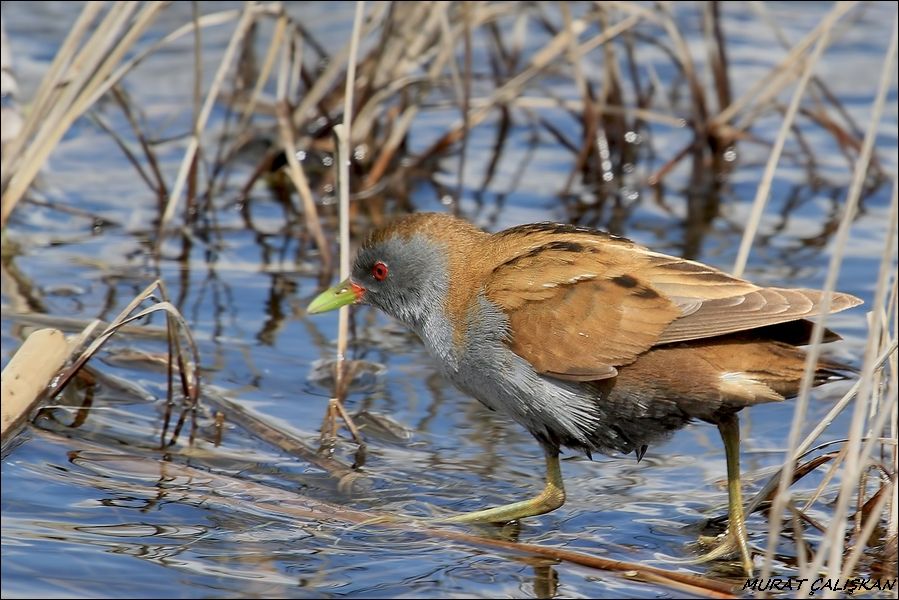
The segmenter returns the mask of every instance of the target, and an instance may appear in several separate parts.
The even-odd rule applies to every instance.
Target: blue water
[[[214,445],[213,404],[204,401],[196,445],[157,449],[167,389],[160,369],[114,360],[125,351],[165,352],[165,340],[119,336],[91,363],[103,377],[83,412],[84,389],[72,389],[23,431],[2,462],[2,584],[4,597],[536,597],[670,597],[678,594],[663,586],[635,583],[611,573],[374,526],[353,527],[326,520],[289,519],[256,503],[258,488],[241,491],[241,481],[360,510],[423,515],[434,509],[465,510],[522,499],[543,484],[540,447],[520,428],[445,383],[415,337],[387,318],[364,308],[355,311],[351,357],[372,364],[374,374],[348,396],[349,412],[365,411],[397,434],[366,430],[365,485],[347,492],[326,471],[267,442],[227,418],[221,446]],[[91,220],[27,202],[18,208],[4,235],[22,247],[11,263],[3,262],[2,360],[4,365],[29,329],[28,314],[110,319],[155,277],[162,277],[197,338],[207,392],[225,396],[315,448],[330,390],[310,378],[313,363],[335,353],[336,316],[307,317],[302,310],[318,289],[318,259],[284,225],[284,210],[260,184],[251,194],[252,230],[237,209],[237,190],[252,165],[240,165],[230,187],[215,199],[217,231],[209,243],[198,237],[184,260],[177,259],[182,243],[168,240],[158,268],[146,253],[157,201],[107,135],[87,120],[80,120],[49,158],[34,196],[87,211],[115,224],[96,231]],[[569,500],[561,510],[523,522],[517,540],[560,547],[671,569],[665,557],[684,557],[702,518],[726,512],[725,460],[715,427],[696,423],[648,452],[643,460],[597,456],[592,461],[568,454],[563,467]],[[523,118],[515,122],[494,179],[481,190],[498,123],[490,118],[470,134],[459,210],[472,221],[491,230],[537,220],[569,220],[580,211],[584,222],[611,228],[664,252],[683,250],[690,180],[686,161],[666,178],[661,203],[644,180],[692,138],[690,129],[651,124],[619,205],[624,217],[577,180],[568,199],[558,198],[573,156],[544,131],[531,151],[532,129]],[[746,275],[763,284],[822,287],[833,245],[824,224],[845,197],[852,173],[830,134],[802,118],[798,124],[818,157],[821,182],[809,182],[805,170],[789,157],[782,159],[761,230],[767,238],[754,249]],[[896,7],[877,2],[859,10],[826,52],[818,73],[864,128]],[[187,38],[151,58],[125,81],[155,138],[183,134],[191,119],[192,42]],[[72,3],[7,3],[2,8],[23,100],[35,87],[79,9]],[[697,258],[729,271],[770,146],[744,142],[721,194],[721,212],[704,231]],[[837,287],[871,302],[887,225],[889,184],[865,197]],[[723,6],[734,93],[738,95],[785,55],[765,25],[743,5]],[[751,475],[781,464],[792,417],[792,403],[759,406],[742,414],[743,460],[749,494],[760,485]],[[304,3],[288,8],[333,52],[349,38],[353,4]],[[458,185],[458,158],[449,156],[432,179],[411,181],[411,200],[419,210],[447,210],[441,199]],[[409,135],[411,153],[427,147],[459,116],[457,107],[424,106]],[[829,321],[846,339],[831,350],[835,357],[858,364],[867,330],[863,308]],[[806,4],[768,6],[793,42],[821,20],[830,5]],[[896,175],[897,94],[894,80],[876,146],[884,170]],[[204,82],[210,82],[233,24],[203,31]],[[707,61],[696,7],[676,7],[678,21],[700,66]],[[147,34],[151,40],[190,20],[190,5],[173,4]],[[819,419],[850,385],[839,383],[815,391],[808,422]],[[665,82],[677,76],[660,50],[644,43],[639,59]],[[186,142],[182,138],[160,147],[161,166],[171,186]],[[576,140],[575,119],[558,108],[535,109]],[[764,548],[768,522],[758,514],[748,519],[752,545]],[[751,129],[756,138],[773,140],[781,120],[770,114]],[[343,432],[332,459],[351,465],[357,448]],[[568,77],[549,78],[563,98],[580,98]],[[539,49],[548,37],[531,22],[526,48]],[[103,111],[115,128],[128,129],[118,110]],[[843,437],[848,419],[841,416],[827,439]],[[242,5],[204,2],[203,13]],[[706,565],[689,567],[695,574],[723,574]],[[810,491],[821,478],[812,477],[797,488]],[[827,512],[817,505],[810,515],[826,522]],[[596,50],[587,59],[598,70],[602,55]],[[792,193],[801,200],[787,211]],[[553,23],[562,20],[547,4]]]

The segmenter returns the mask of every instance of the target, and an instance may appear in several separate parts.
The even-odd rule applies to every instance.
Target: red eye
[[[371,273],[374,278],[379,281],[382,281],[386,279],[388,275],[388,268],[386,264],[380,261],[378,261],[373,265]]]

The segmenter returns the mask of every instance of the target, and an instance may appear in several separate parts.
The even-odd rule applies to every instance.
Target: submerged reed
[[[783,164],[785,143],[792,139],[800,150],[788,158],[804,166],[810,181],[825,181],[815,150],[804,141],[803,131],[815,127],[832,136],[854,174],[834,222],[822,226],[822,237],[836,230],[824,288],[833,291],[860,202],[880,185],[892,185],[891,220],[872,306],[859,383],[840,406],[853,408],[849,429],[837,433],[824,421],[803,442],[812,369],[800,394],[781,472],[752,504],[769,509],[770,526],[762,576],[771,573],[774,553],[785,540],[795,541],[800,574],[848,578],[864,557],[890,571],[899,528],[897,421],[896,215],[897,195],[895,165],[884,169],[874,151],[886,97],[895,89],[896,29],[884,49],[882,73],[867,122],[857,124],[816,73],[832,42],[864,6],[856,2],[839,2],[800,41],[790,45],[763,3],[752,3],[757,17],[788,47],[782,60],[735,98],[721,3],[676,10],[665,3],[606,2],[586,5],[523,3],[358,3],[351,39],[333,55],[279,3],[248,3],[241,9],[204,14],[133,52],[168,4],[115,2],[106,7],[87,2],[37,90],[21,132],[4,148],[0,183],[5,247],[7,223],[55,147],[77,119],[89,116],[116,138],[150,193],[159,199],[153,250],[158,261],[165,242],[182,240],[213,226],[219,196],[233,194],[234,173],[241,173],[237,204],[250,204],[258,181],[286,196],[286,220],[298,222],[303,249],[320,263],[319,281],[330,281],[335,264],[329,233],[339,218],[341,278],[348,274],[350,234],[412,207],[409,182],[427,178],[437,190],[446,188],[435,176],[442,159],[459,156],[457,189],[446,191],[447,202],[458,212],[463,189],[481,193],[491,185],[515,126],[552,139],[569,153],[570,173],[557,192],[572,221],[587,215],[586,204],[568,199],[588,192],[594,205],[611,207],[610,229],[622,228],[628,205],[623,187],[641,151],[632,140],[643,135],[658,161],[653,171],[632,186],[663,197],[666,180],[683,168],[695,193],[686,209],[682,255],[697,255],[708,223],[719,215],[719,188],[737,166],[729,156],[739,144],[762,144],[771,148],[733,270],[742,274],[758,234],[776,169]],[[148,56],[184,36],[195,37],[195,106],[191,129],[179,143],[184,155],[174,176],[160,168],[158,154],[167,142],[152,140],[140,127],[142,108],[125,94],[129,72]],[[480,187],[462,180],[470,132],[492,118],[497,122],[495,144]],[[203,91],[199,56],[204,29],[237,23],[211,83]],[[411,151],[410,129],[423,110],[449,107],[457,115],[425,148]],[[814,522],[804,513],[815,499],[834,502],[817,546],[807,549],[801,531]],[[809,468],[830,468],[820,490],[801,507],[789,488]],[[847,441],[827,460],[807,459],[808,448],[824,433]],[[690,131],[689,141],[679,148],[654,147],[652,131],[660,127]],[[681,10],[695,11],[702,24],[702,52],[688,45]],[[663,82],[654,68],[641,65],[641,54],[662,52],[675,76]],[[103,123],[109,106],[119,106],[132,125],[131,133],[115,132]],[[783,115],[776,140],[759,139],[753,126],[769,115]],[[350,420],[340,404],[344,382],[339,375],[325,430],[334,435],[336,414]],[[248,174],[235,167],[247,148],[265,142]],[[197,387],[183,378],[192,371],[181,359],[182,391],[195,407]],[[258,32],[270,34],[261,65],[254,58]],[[342,312],[338,355],[346,355],[348,316]],[[224,130],[211,130],[213,108],[225,109]],[[563,131],[545,112],[566,115],[575,125]],[[315,163],[336,153],[339,157],[337,173]],[[823,320],[809,352],[809,366],[818,357]],[[562,80],[578,97],[563,97],[551,83]],[[336,213],[331,202],[335,188],[340,199]],[[785,107],[780,96],[792,93]]]

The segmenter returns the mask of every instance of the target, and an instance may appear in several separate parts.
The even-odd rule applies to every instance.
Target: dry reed
[[[713,3],[700,6],[707,74],[687,42],[671,6],[621,2],[559,7],[559,18],[547,18],[549,7],[527,3],[373,3],[366,17],[364,2],[357,3],[350,40],[332,56],[280,4],[249,3],[241,10],[193,16],[192,21],[160,37],[139,54],[125,59],[167,4],[115,2],[104,12],[98,3],[87,3],[40,84],[20,135],[4,148],[2,170],[2,222],[3,229],[57,143],[76,120],[88,114],[111,134],[153,194],[160,198],[155,250],[170,236],[189,236],[192,210],[217,209],[214,202],[242,148],[274,130],[276,139],[241,186],[241,200],[251,202],[253,185],[285,168],[299,202],[290,209],[302,218],[303,247],[320,261],[319,281],[330,281],[334,265],[327,235],[335,216],[332,207],[318,203],[338,182],[341,279],[348,275],[352,223],[377,224],[390,212],[409,208],[408,182],[447,156],[460,155],[459,184],[452,199],[457,211],[469,134],[493,116],[500,117],[496,144],[480,190],[489,186],[513,125],[526,125],[538,134],[548,135],[571,153],[571,170],[559,193],[564,200],[575,187],[591,189],[599,203],[620,206],[620,183],[635,151],[627,136],[655,127],[687,127],[692,137],[682,148],[654,149],[663,162],[642,184],[659,191],[678,166],[688,160],[691,188],[709,189],[707,164],[715,177],[727,177],[730,167],[724,157],[735,143],[763,143],[773,148],[742,236],[734,273],[744,271],[789,134],[804,148],[809,179],[823,179],[796,118],[829,134],[854,167],[851,186],[842,205],[824,288],[832,292],[860,201],[885,180],[892,179],[891,232],[896,233],[896,175],[885,173],[873,151],[884,103],[895,74],[896,28],[885,52],[882,75],[863,138],[852,118],[814,72],[836,30],[860,8],[858,2],[838,2],[824,18],[785,53],[784,59],[733,99],[721,5]],[[799,520],[781,519],[788,508],[800,519],[805,512],[793,506],[790,488],[801,468],[829,464],[836,504],[819,546],[807,557],[804,543],[798,553],[801,573],[848,577],[872,542],[896,541],[897,525],[896,316],[895,234],[885,240],[859,382],[801,444],[812,371],[808,368],[796,409],[783,468],[753,505],[774,493],[763,575],[771,573],[776,545],[797,530]],[[195,110],[180,166],[171,183],[160,168],[154,145],[138,126],[140,109],[121,92],[130,71],[147,56],[184,35],[195,36]],[[460,115],[423,150],[411,155],[406,141],[423,107],[452,103]],[[209,89],[201,92],[199,65],[202,29],[237,21]],[[843,452],[819,463],[798,461],[841,410],[854,406]],[[684,255],[697,254],[705,226],[718,212],[714,197],[691,199],[685,221]],[[336,434],[336,415],[352,423],[340,402],[346,392],[347,310],[340,315],[336,391],[329,405],[324,431]],[[171,334],[170,403],[177,369],[187,412],[196,411],[198,383],[175,334]],[[273,33],[255,77],[242,82],[236,66],[256,27],[270,26]],[[94,104],[109,94],[127,115],[139,152],[121,132],[113,132]],[[653,67],[639,69],[641,44],[663,51],[677,77],[663,83]],[[238,116],[235,133],[212,140],[208,132],[213,107],[224,104]],[[129,318],[133,305],[98,340],[152,310],[166,310],[171,331],[190,332],[174,306],[165,302]],[[478,79],[472,64],[473,40],[489,40],[492,76]],[[760,117],[783,112],[782,125],[774,142],[757,139],[751,129]],[[568,77],[580,98],[560,98],[542,84],[547,77]],[[579,129],[564,132],[539,114],[547,109],[574,116]],[[336,152],[337,173],[313,168],[311,157]],[[869,498],[866,476],[871,466],[882,467],[878,491]],[[818,359],[824,319],[815,329],[808,365]],[[763,4],[752,5],[788,47]],[[584,68],[585,59],[602,56],[600,73]],[[527,44],[534,27],[545,32],[542,45]],[[777,98],[792,85],[793,94],[785,110]],[[198,167],[201,157],[215,157],[205,172]],[[365,158],[356,158],[356,148],[368,148]],[[582,207],[571,206],[572,219],[580,216]],[[274,81],[274,99],[264,93]]]

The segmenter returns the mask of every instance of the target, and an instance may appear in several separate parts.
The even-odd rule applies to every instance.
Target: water
[[[217,239],[199,239],[179,261],[180,243],[168,241],[158,268],[145,252],[157,201],[105,133],[84,119],[62,140],[40,177],[35,196],[107,219],[108,226],[32,203],[19,206],[5,235],[21,246],[18,255],[3,262],[3,364],[30,328],[29,314],[110,319],[155,276],[163,279],[198,340],[206,388],[196,444],[158,450],[166,394],[163,371],[147,362],[122,360],[125,351],[165,352],[164,339],[118,336],[92,363],[99,379],[89,395],[83,386],[70,389],[26,429],[4,456],[2,470],[3,596],[289,597],[638,597],[675,594],[666,587],[630,582],[614,574],[406,531],[287,516],[282,510],[305,498],[346,508],[421,515],[435,509],[468,510],[524,498],[542,485],[542,453],[528,433],[443,382],[419,342],[395,322],[364,308],[355,312],[352,357],[368,365],[346,402],[350,412],[365,412],[365,478],[348,489],[319,464],[282,450],[228,417],[218,447],[213,412],[230,400],[315,448],[330,389],[314,365],[335,355],[336,317],[307,317],[302,309],[318,289],[317,261],[284,225],[284,210],[259,186],[253,193],[249,221],[237,209],[235,183],[216,200]],[[681,253],[693,247],[697,258],[729,270],[769,149],[765,144],[741,143],[720,198],[721,211],[695,239],[685,224],[690,216],[690,178],[686,162],[668,176],[660,202],[644,181],[692,137],[688,128],[651,125],[653,156],[644,144],[617,206],[580,183],[562,200],[558,197],[573,157],[545,132],[534,146],[530,127],[514,125],[495,176],[482,188],[498,122],[493,117],[473,131],[467,146],[460,212],[489,230],[537,220],[571,220],[611,228],[664,252]],[[643,460],[597,456],[592,462],[569,454],[562,464],[569,498],[562,510],[525,521],[517,532],[480,532],[667,568],[666,557],[684,557],[703,517],[724,514],[726,502],[724,456],[715,428],[696,423],[648,452]],[[823,180],[812,182],[794,160],[783,160],[746,276],[765,285],[821,287],[830,255],[828,219],[845,196],[851,173],[832,136],[804,122]],[[817,73],[865,127],[895,6],[872,3],[836,37]],[[152,57],[127,80],[128,91],[145,111],[146,124],[157,138],[183,133],[190,121],[192,42],[188,38]],[[79,8],[71,3],[9,3],[2,6],[23,99],[33,91]],[[866,197],[837,287],[871,302],[887,222],[889,185]],[[727,5],[724,12],[734,94],[738,94],[785,55],[769,32],[745,7]],[[759,406],[742,414],[743,467],[750,475],[780,464],[792,414],[792,403]],[[333,51],[347,40],[354,6],[310,3],[290,8]],[[410,200],[419,210],[446,210],[442,199],[457,186],[458,161],[448,157],[429,178],[411,182]],[[410,133],[411,153],[427,148],[458,116],[458,109],[425,106]],[[835,357],[858,364],[866,331],[864,311],[856,308],[829,321],[847,339],[832,350]],[[771,7],[789,39],[796,41],[822,18],[829,6],[801,4]],[[896,174],[897,117],[895,80],[877,141],[878,157],[888,173]],[[204,31],[204,79],[208,85],[231,31],[230,26]],[[698,15],[679,8],[678,21],[700,65],[705,61]],[[841,382],[816,391],[808,418],[815,422],[849,386]],[[149,33],[158,35],[187,20],[191,8],[175,4]],[[183,140],[163,147],[161,167],[171,183],[183,152]],[[663,53],[642,45],[641,65],[657,64],[663,82],[678,75],[664,69]],[[343,435],[332,457],[346,467],[356,461],[356,446]],[[768,522],[758,514],[748,520],[753,545],[764,547]],[[564,132],[574,132],[572,118],[558,109],[536,108]],[[769,114],[752,129],[758,137],[773,140],[781,119]],[[556,78],[558,95],[579,98],[568,78]],[[128,127],[120,114],[111,109],[103,113],[116,129]],[[719,567],[691,566],[695,573],[724,576]],[[207,2],[202,11],[241,6]],[[810,515],[826,522],[827,514],[816,507]],[[789,575],[790,565],[778,562],[778,574]],[[828,439],[846,430],[842,419]],[[814,477],[799,489],[814,489]]]

